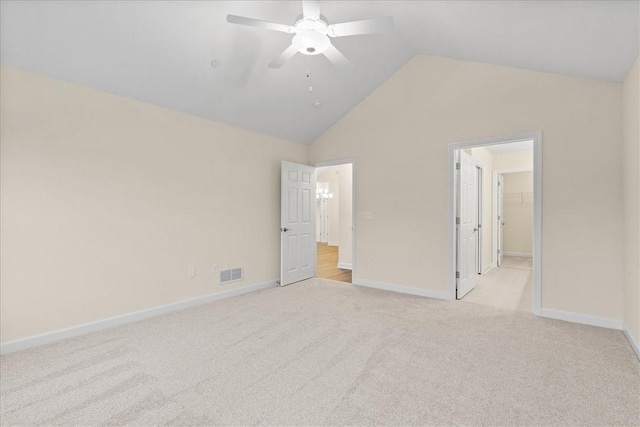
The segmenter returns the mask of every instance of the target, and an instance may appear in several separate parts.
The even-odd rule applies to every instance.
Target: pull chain
[[[307,56],[307,69],[306,76],[308,81],[309,87],[309,93],[311,94],[313,93],[312,74],[311,76],[310,56]],[[316,109],[320,108],[321,104],[319,99],[317,99],[313,101],[312,106],[315,110]]]
[[[309,86],[309,93],[312,93],[313,91],[312,81],[310,67],[310,56],[307,56],[307,67],[308,71],[306,72],[306,76],[308,80]]]

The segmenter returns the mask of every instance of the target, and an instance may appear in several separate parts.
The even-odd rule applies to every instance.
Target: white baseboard
[[[352,263],[338,263],[337,267],[340,269],[345,269],[352,270]]]
[[[594,316],[576,313],[567,312],[543,308],[538,315],[541,317],[566,321],[576,323],[612,329],[619,330],[623,330],[623,324],[622,320],[618,319],[605,318]]]
[[[449,300],[451,299],[448,293],[443,291],[436,291],[403,286],[400,285],[378,282],[365,279],[353,279],[353,283],[354,285],[378,289],[407,294],[443,300]]]
[[[0,354],[6,354],[42,345],[47,344],[125,324],[137,321],[167,313],[192,307],[252,292],[277,286],[277,279],[266,282],[252,285],[173,303],[163,305],[143,310],[108,318],[80,325],[62,329],[7,342],[0,345]]]
[[[624,323],[623,326],[623,332],[639,360],[640,360],[640,347],[639,343],[635,341],[635,340],[629,331],[626,323]]]
[[[502,255],[506,256],[523,257],[532,258],[532,254],[530,253],[511,252],[504,252],[504,254]]]
[[[328,241],[327,244],[329,246],[339,246],[339,243],[337,242]]]

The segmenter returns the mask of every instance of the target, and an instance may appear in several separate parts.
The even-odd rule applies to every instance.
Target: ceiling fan
[[[303,5],[303,15],[293,26],[234,15],[227,15],[227,22],[231,23],[257,27],[291,34],[295,34],[289,47],[267,66],[271,68],[280,68],[285,62],[293,57],[297,52],[307,55],[314,55],[323,54],[334,64],[343,65],[349,62],[346,58],[331,42],[330,38],[385,32],[393,28],[393,17],[388,17],[332,24],[328,24],[327,20],[320,13],[320,6],[318,1],[304,0]]]

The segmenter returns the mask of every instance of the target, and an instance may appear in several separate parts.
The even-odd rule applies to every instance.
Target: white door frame
[[[531,172],[534,170],[530,168],[522,168],[518,169],[509,169],[493,170],[493,207],[492,222],[495,226],[498,222],[497,218],[498,214],[498,191],[497,180],[499,175],[514,173]],[[498,256],[497,252],[498,248],[498,228],[494,226],[492,230],[493,251],[492,258],[492,268],[498,267]]]
[[[347,158],[343,159],[319,162],[311,165],[317,169],[321,167],[338,166],[348,164],[352,164],[352,241],[352,278],[351,282],[355,284],[356,276],[356,217],[357,219],[356,210],[356,163],[355,158]],[[317,262],[317,252],[316,254],[316,264]]]
[[[534,314],[540,315],[542,295],[542,131],[526,133],[468,141],[454,143],[450,143],[448,147],[448,159],[449,227],[449,262],[448,284],[449,292],[449,299],[455,300],[456,292],[456,216],[456,186],[455,151],[461,149],[509,143],[529,140],[533,141],[534,168],[533,172],[534,190],[533,251],[533,295],[532,310]]]
[[[481,161],[462,150],[456,150],[456,190],[461,190],[466,187],[466,192],[456,194],[456,246],[457,250],[456,269],[456,299],[461,299],[475,288],[478,271],[478,239],[482,232],[479,226],[478,206],[480,202],[478,188],[478,168]],[[472,248],[475,253],[472,258],[469,253]],[[474,239],[473,243],[469,245],[468,239]],[[471,261],[474,268],[468,268]],[[473,208],[470,213],[469,207]]]
[[[484,164],[478,159],[476,159],[476,174],[479,170],[479,175],[477,175],[477,219],[478,229],[477,248],[476,257],[477,269],[476,274],[484,274],[482,261],[483,245],[483,236],[485,227],[484,220],[484,184]]]

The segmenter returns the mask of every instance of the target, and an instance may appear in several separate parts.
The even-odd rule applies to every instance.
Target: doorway
[[[347,283],[352,283],[353,255],[353,163],[343,163],[317,167],[316,172],[316,265],[316,277],[320,277]]]
[[[317,166],[316,171],[316,265],[316,277],[320,277],[352,284],[353,258],[353,162],[348,162]]]
[[[450,298],[499,307],[540,313],[541,298],[541,133],[531,133],[508,137],[458,143],[449,145],[450,245]]]
[[[346,159],[321,163],[311,166],[284,161],[281,162],[281,195],[280,230],[281,235],[280,274],[279,286],[285,286],[314,277],[322,277],[352,283],[355,273],[355,159]],[[336,219],[341,219],[339,226],[332,233],[330,220],[332,207],[337,208]],[[330,181],[337,180],[332,188],[324,178]],[[317,185],[317,175],[321,176],[321,185]],[[325,175],[326,171],[331,171],[333,175]],[[327,271],[326,265],[332,271]]]

